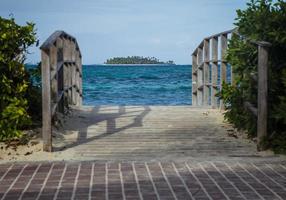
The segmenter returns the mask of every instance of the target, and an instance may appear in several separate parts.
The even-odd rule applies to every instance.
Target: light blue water
[[[86,64],[83,68],[83,100],[85,105],[191,105],[192,99],[191,65],[169,65],[143,66],[133,65],[117,66],[95,65],[86,66]]]

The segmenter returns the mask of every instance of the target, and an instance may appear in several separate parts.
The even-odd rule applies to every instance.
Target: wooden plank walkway
[[[57,151],[69,151],[74,154],[72,157],[77,160],[117,160],[141,161],[158,160],[176,160],[216,158],[235,158],[252,159],[260,156],[256,150],[256,145],[248,140],[239,139],[227,136],[232,127],[224,123],[222,114],[217,110],[196,108],[189,106],[102,106],[100,107],[82,107],[74,111],[67,119],[62,129],[66,133],[58,136],[54,141],[54,146]]]

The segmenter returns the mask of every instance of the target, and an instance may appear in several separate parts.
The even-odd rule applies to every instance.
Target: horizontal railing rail
[[[43,147],[44,151],[52,151],[52,122],[58,113],[66,114],[71,105],[80,106],[82,103],[82,58],[78,43],[74,37],[63,31],[56,31],[44,42],[40,48],[41,50],[41,56],[42,78],[43,120]]]

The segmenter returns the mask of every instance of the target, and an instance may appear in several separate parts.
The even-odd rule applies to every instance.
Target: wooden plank
[[[54,33],[50,35],[48,39],[41,45],[40,49],[45,50],[49,50],[49,49],[54,43],[55,41],[56,43],[57,38],[61,37],[60,36],[65,34],[64,31],[55,31]]]
[[[204,62],[203,74],[203,86],[204,84],[203,93],[203,104],[204,106],[208,106],[209,104],[209,99],[210,95],[209,88],[206,84],[207,83],[209,83],[210,75],[210,69],[209,64],[208,62]],[[209,40],[204,40],[204,49],[203,47],[204,55],[204,61],[208,61],[210,58],[210,53]]]
[[[63,74],[64,74],[63,78],[64,88],[69,88],[70,86],[70,80],[69,82],[70,72],[69,63],[66,61],[70,61],[70,56],[69,45],[70,43],[68,38],[63,38],[63,55],[64,67]],[[69,108],[68,107],[70,103],[70,93],[67,91],[64,96],[65,106],[65,107]]]
[[[68,64],[64,64],[63,71],[63,76],[64,88],[68,88],[70,87],[69,84],[69,78],[68,80],[69,74],[69,66]],[[68,107],[69,101],[68,91],[67,93],[66,91],[65,95],[64,100],[65,98],[65,107]]]
[[[262,144],[264,139],[266,139],[267,133],[267,117],[268,109],[267,111],[268,104],[267,106],[268,92],[268,51],[269,45],[260,45],[258,48],[258,107],[257,130],[258,150],[264,150],[264,146]]]
[[[76,67],[77,71],[76,69],[75,83],[78,89],[80,89],[80,69],[81,71],[80,67],[81,63],[80,62],[80,55],[78,51],[76,51],[75,54],[76,58],[75,56]],[[78,91],[77,89],[76,96],[76,102],[75,102],[76,104],[75,105],[79,106],[80,104],[80,90]]]
[[[76,98],[77,94],[76,87],[74,86],[78,86],[76,84],[76,73],[77,73],[76,69],[76,65],[71,65],[71,83],[73,86],[71,91],[72,93],[72,98],[71,96],[72,100],[72,105],[76,105],[77,101],[76,103]]]
[[[69,64],[67,66],[67,70],[68,74],[67,79],[68,87],[71,88],[67,91],[68,93],[68,104],[71,105],[72,105],[72,71],[73,65]]]
[[[49,58],[50,62],[50,66],[51,72],[50,70],[51,84],[51,100],[54,104],[55,103],[57,102],[58,90],[58,84],[57,75],[58,71],[57,60],[57,47],[53,45],[51,47],[50,45]]]
[[[71,61],[72,61],[72,56],[73,48],[72,50],[73,46],[73,42],[70,38],[67,40],[68,44],[67,48],[68,54],[68,60]],[[74,65],[73,64],[69,64],[68,71],[69,71],[68,82],[69,87],[71,87],[73,84],[72,77],[73,69]],[[72,90],[73,92],[72,87],[68,92],[68,101],[71,106],[73,103],[72,94]]]
[[[70,47],[71,49],[71,60],[75,63],[71,65],[71,85],[76,85],[76,69],[77,67],[75,62],[76,60],[76,46],[75,41],[71,41]],[[71,101],[72,105],[76,105],[77,94],[76,87],[72,87],[71,94]]]
[[[221,62],[220,76],[220,80],[221,90],[222,88],[222,84],[227,81],[227,62]],[[221,40],[221,60],[224,60],[225,58],[226,53],[227,49],[227,35],[223,34],[222,34],[220,38]],[[224,110],[224,105],[222,99],[220,102],[220,109],[223,110]]]
[[[192,55],[192,104],[193,106],[197,106],[197,83],[198,85],[197,80],[197,55]]]
[[[42,50],[41,53],[41,57],[42,63],[41,61],[42,81],[42,126],[43,146],[43,150],[49,152],[53,151],[52,150],[52,125],[51,96],[51,92],[50,71],[50,64],[48,52]]]
[[[222,35],[227,35],[232,33],[237,29],[235,28],[230,30],[229,30],[218,33],[213,35],[206,38],[204,39],[210,39],[216,37],[218,37]]]
[[[72,40],[70,45],[71,51],[71,61],[75,62],[76,60],[76,43],[73,41]]]
[[[212,60],[218,60],[218,37],[214,37],[213,39],[212,37]],[[216,62],[212,62],[212,85],[217,85],[218,79],[218,63]],[[217,87],[213,87],[215,86],[211,87],[211,105],[214,109],[218,107],[218,98],[215,96],[218,92]]]
[[[198,49],[203,47],[203,41],[206,40],[210,40],[211,38],[218,37],[222,35],[226,35],[228,34],[235,33],[235,32],[237,28],[236,28],[226,31],[215,34],[205,38],[204,39],[197,47],[192,54],[193,56],[193,54],[197,54]]]
[[[82,59],[80,54],[79,61],[79,67],[80,71],[79,80],[79,86],[78,84],[80,91],[80,95],[78,105],[79,106],[83,105],[82,104],[82,96],[83,98],[82,93],[83,95],[82,88]]]
[[[82,105],[82,58],[80,53],[78,50],[77,55],[77,59],[76,61],[78,69],[77,81],[77,85],[79,89],[78,98],[78,100],[77,105],[80,106]]]
[[[64,42],[63,40],[65,39],[58,37],[60,38],[57,38],[57,73],[58,93],[62,93],[63,92],[64,84],[64,79],[63,81],[64,75],[64,67],[63,54]],[[57,102],[57,111],[63,113],[64,113],[65,105],[64,98],[61,98],[60,101]]]
[[[70,61],[69,48],[69,40],[67,38],[63,38],[63,61]]]
[[[201,87],[203,84],[203,70],[200,68],[198,68],[197,83],[197,88]],[[197,95],[197,104],[198,106],[202,106],[203,104],[203,92],[202,90],[198,90]],[[200,49],[198,49],[197,54],[197,61],[199,67],[203,61],[203,51],[200,47]]]
[[[80,57],[81,55],[80,49],[76,40],[73,36],[69,34],[64,31],[57,30],[59,31],[56,31],[51,35],[49,37],[41,46],[40,49],[44,50],[48,50],[51,46],[52,45],[56,42],[58,38],[69,38],[71,40],[75,41],[76,47],[76,49],[79,51]]]

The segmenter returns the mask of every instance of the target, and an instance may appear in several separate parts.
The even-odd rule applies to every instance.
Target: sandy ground
[[[72,149],[55,152],[51,153],[42,151],[43,145],[43,143],[41,137],[41,129],[39,128],[34,130],[24,131],[25,134],[29,135],[30,140],[26,142],[23,143],[19,141],[12,141],[12,142],[8,144],[6,143],[0,142],[0,163],[12,162],[21,161],[56,161],[73,160],[73,151]],[[57,135],[61,137],[63,137],[61,131],[57,131]]]

